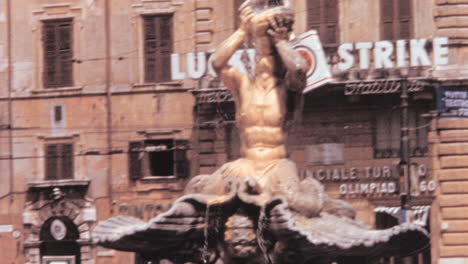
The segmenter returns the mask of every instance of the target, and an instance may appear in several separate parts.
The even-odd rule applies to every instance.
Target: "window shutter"
[[[48,180],[54,180],[58,179],[58,146],[54,144],[50,144],[52,145],[46,145],[46,151],[45,149],[46,154],[45,161],[46,172],[45,179]]]
[[[74,178],[73,175],[73,165],[74,167],[73,160],[73,145],[71,144],[62,144],[61,147],[62,147],[61,154],[61,158],[62,174],[60,178],[63,179],[70,179]]]
[[[175,170],[177,178],[185,178],[189,177],[190,165],[188,161],[187,154],[187,142],[185,141],[176,141],[176,147],[174,151]]]
[[[155,17],[144,17],[144,24],[145,44],[144,48],[145,58],[145,82],[156,82],[156,52],[157,48],[156,43],[156,32]]]
[[[173,40],[172,15],[160,15],[156,16],[144,16],[145,54],[145,82],[156,82],[167,81],[171,79],[171,54],[173,50]]]
[[[381,29],[382,33],[381,35],[383,40],[393,40],[394,38],[394,21],[393,23],[394,15],[394,0],[381,0],[381,21],[382,25]]]
[[[338,41],[337,34],[338,36],[337,26],[338,28],[338,9],[337,0],[327,0],[325,6],[325,12],[326,16],[325,18],[326,26],[324,36],[325,34],[325,43],[328,44],[336,44]]]
[[[399,0],[399,18],[403,19],[405,18],[409,18],[411,17],[410,0]]]
[[[319,30],[322,19],[321,18],[321,0],[308,0],[307,5],[307,24],[308,28],[313,29]]]
[[[45,24],[43,31],[43,35],[44,57],[44,73],[43,75],[44,87],[52,87],[56,85],[55,82],[57,74],[56,69],[56,63],[57,57],[55,52],[56,46],[55,25]]]
[[[130,142],[129,147],[129,177],[132,180],[136,180],[142,177],[142,169],[140,157],[140,151],[143,146],[142,142]]]
[[[331,23],[337,23],[338,21],[338,9],[337,0],[327,0],[325,3],[325,12],[326,16],[325,19],[326,23],[330,24]]]
[[[338,0],[308,0],[307,5],[307,26],[309,29],[313,29],[317,30],[323,44],[338,44],[338,22],[339,18],[338,9]]]
[[[73,41],[72,34],[73,26],[71,18],[64,20],[53,20],[44,22],[43,33],[44,61],[43,82],[45,88],[53,88],[73,85],[73,66],[72,62],[73,56]]]
[[[410,0],[399,0],[399,18],[398,16],[399,22],[399,33],[398,38],[401,39],[407,39],[411,38],[411,4]]]
[[[71,23],[64,23],[58,27],[58,37],[59,57],[58,66],[60,70],[61,75],[59,81],[61,86],[72,86],[72,59],[73,55],[72,48],[72,27]]]
[[[173,47],[172,20],[172,16],[159,16],[158,19],[159,36],[158,54],[159,60],[157,72],[159,73],[157,80],[160,81],[169,81],[171,78],[171,55]]]

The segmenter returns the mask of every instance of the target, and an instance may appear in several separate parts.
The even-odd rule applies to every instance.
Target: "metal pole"
[[[405,181],[404,192],[401,197],[401,206],[403,214],[407,210],[411,209],[410,201],[411,203],[411,191],[410,168],[410,157],[409,134],[409,123],[408,110],[409,102],[408,83],[407,78],[408,77],[404,76],[401,85],[401,96],[400,94],[401,102],[401,121],[400,119],[401,129],[400,153],[401,161],[400,163],[403,167],[404,179]]]

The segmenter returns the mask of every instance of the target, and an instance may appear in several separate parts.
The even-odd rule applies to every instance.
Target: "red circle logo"
[[[316,57],[313,51],[307,47],[303,46],[299,46],[295,48],[298,53],[305,59],[308,67],[307,68],[307,77],[309,77],[314,73],[316,69],[317,63]]]

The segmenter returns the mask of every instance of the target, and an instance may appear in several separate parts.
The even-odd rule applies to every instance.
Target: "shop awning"
[[[411,222],[415,224],[417,224],[421,226],[426,226],[427,224],[427,219],[428,219],[431,206],[427,205],[422,205],[424,206],[412,206],[412,213]],[[382,206],[374,209],[375,214],[376,213],[385,213],[390,215],[398,219],[399,219],[401,210],[401,207],[394,207]]]

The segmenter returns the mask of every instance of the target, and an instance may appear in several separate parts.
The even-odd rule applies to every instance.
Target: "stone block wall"
[[[468,253],[466,249],[468,245],[468,140],[468,120],[452,118],[434,120],[433,131],[430,136],[430,140],[432,144],[434,174],[439,183],[440,188],[437,191],[436,199],[433,206],[432,212],[433,216],[432,219],[433,223],[431,232],[432,240],[433,263],[438,263],[442,264],[449,263],[468,263]]]

